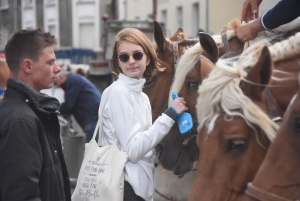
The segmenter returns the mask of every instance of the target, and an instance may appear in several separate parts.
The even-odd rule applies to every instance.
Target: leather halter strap
[[[264,91],[265,96],[265,100],[268,112],[268,115],[270,119],[280,125],[282,121],[281,117],[280,117],[276,108],[275,102],[271,92],[270,88],[266,87]]]
[[[179,58],[178,42],[178,41],[174,42],[172,42],[173,53],[174,63],[174,68],[175,68],[178,62]]]
[[[179,54],[178,45],[178,41],[173,41],[175,42],[170,42],[172,43],[173,55],[174,60],[174,64],[173,66],[175,70],[176,68],[176,66],[179,60]],[[159,115],[160,116],[168,107],[168,100],[167,100],[160,112]]]
[[[254,198],[261,201],[293,201],[285,198],[272,193],[270,193],[262,189],[255,186],[252,183],[248,183],[246,191],[246,194],[253,198]],[[296,200],[294,201],[298,201],[300,200]]]
[[[228,42],[227,34],[225,33],[221,34],[221,35],[224,46],[226,50],[226,54],[223,56],[226,58],[230,58],[232,55],[229,43]]]

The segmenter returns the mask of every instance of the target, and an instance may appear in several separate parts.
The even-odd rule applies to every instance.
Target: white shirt
[[[125,166],[125,180],[129,182],[137,195],[148,201],[153,200],[154,188],[154,164],[153,160],[155,157],[152,150],[163,138],[169,131],[175,122],[175,121],[168,116],[163,114],[152,124],[151,106],[147,95],[142,92],[142,89],[146,79],[137,79],[128,77],[121,73],[120,72],[118,81],[110,86],[114,85],[111,91],[107,102],[103,111],[103,129],[102,145],[110,145],[114,143],[114,136],[116,134],[121,145],[128,155],[129,159]],[[102,100],[105,100],[109,89],[107,87],[102,94]],[[105,102],[105,101],[101,101],[99,109],[99,116]]]

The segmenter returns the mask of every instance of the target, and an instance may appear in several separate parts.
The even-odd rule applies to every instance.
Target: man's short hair
[[[42,50],[49,46],[53,46],[57,44],[55,37],[48,32],[44,32],[41,28],[36,28],[38,29],[33,29],[21,30],[14,32],[10,37],[5,47],[6,61],[10,69],[13,73],[17,73],[19,70],[19,66],[23,59],[28,58],[34,61],[38,60]]]

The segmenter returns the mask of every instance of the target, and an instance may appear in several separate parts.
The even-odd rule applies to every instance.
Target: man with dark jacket
[[[60,114],[73,114],[77,122],[81,127],[86,134],[86,143],[90,142],[93,136],[96,126],[98,119],[98,112],[97,108],[99,108],[101,97],[99,90],[87,79],[83,76],[78,74],[63,72],[65,73],[59,73],[56,81],[57,85],[63,89],[65,93],[65,100],[62,104],[60,110]]]
[[[59,102],[54,98],[38,92],[43,89],[51,88],[56,78],[56,74],[61,70],[55,61],[55,56],[53,47],[56,43],[54,36],[39,29],[32,30],[23,30],[17,31],[12,34],[5,47],[6,61],[13,75],[7,82],[7,88],[5,92],[4,97],[0,102],[0,201],[14,201],[18,200],[37,201],[71,201],[71,196],[69,179],[67,170],[63,155],[60,137],[60,128],[57,116],[57,112],[60,106]]]

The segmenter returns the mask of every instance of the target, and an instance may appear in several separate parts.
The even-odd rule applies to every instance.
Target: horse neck
[[[299,66],[300,59],[298,58],[275,62],[274,65],[274,70],[272,76],[273,78],[270,84],[270,88],[271,94],[275,102],[275,105],[281,117],[282,117],[284,112],[286,111],[290,101],[299,88],[298,79],[298,75],[300,71]],[[282,80],[277,80],[280,79]]]
[[[246,192],[251,192],[252,189],[252,194],[257,195],[257,191],[262,193],[260,193],[263,198],[267,198],[273,201],[272,196],[282,198],[273,200],[298,200],[300,197],[300,173],[299,169],[300,163],[299,152],[300,154],[299,140],[289,136],[291,132],[283,125],[274,141],[270,147],[264,161],[261,166],[253,181],[251,185]],[[290,124],[287,124],[288,127]]]

